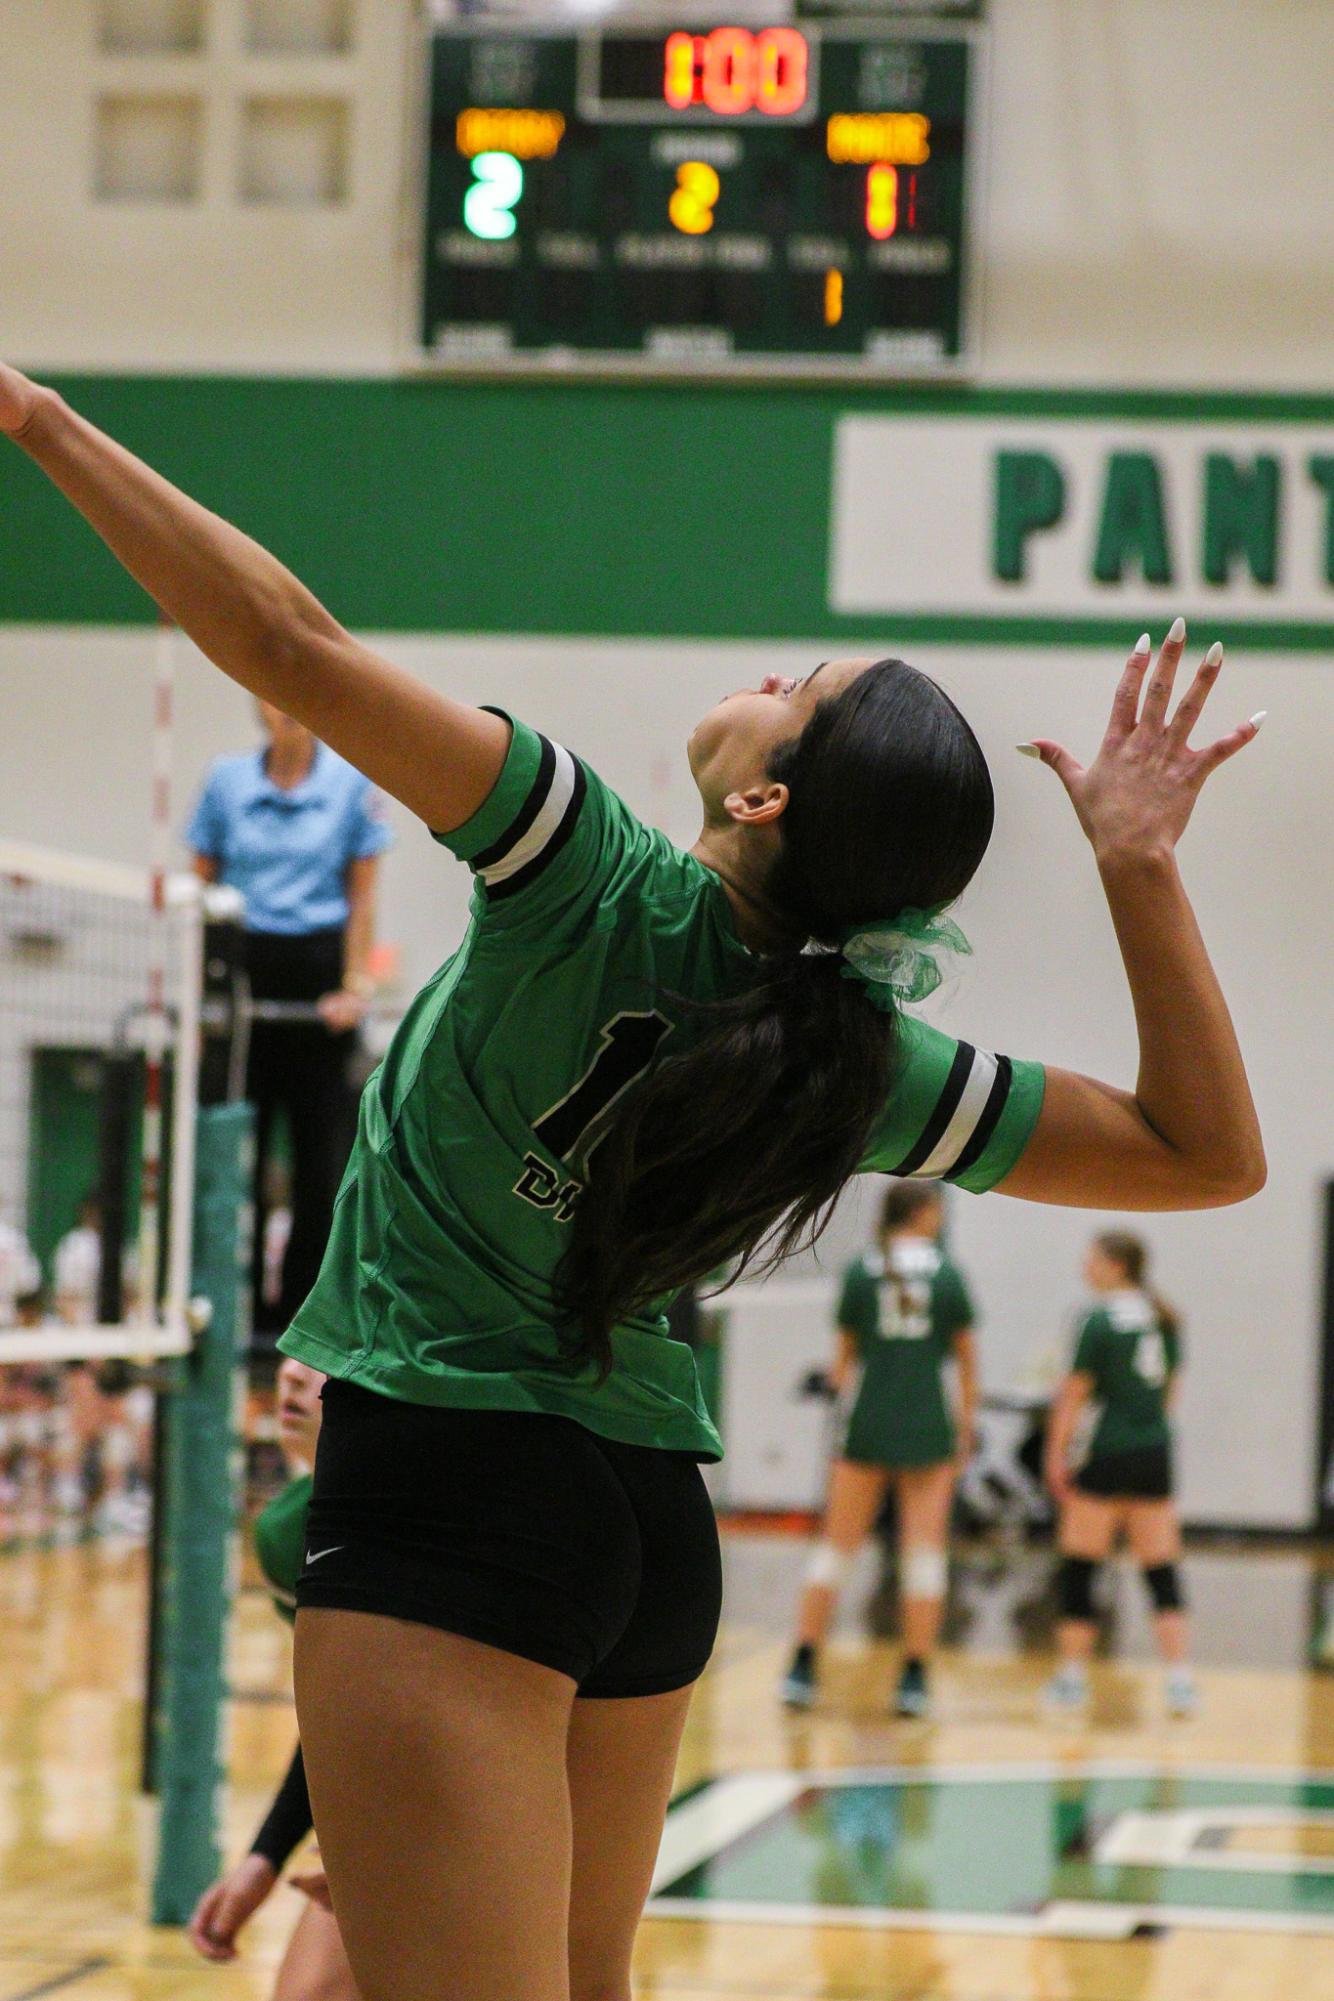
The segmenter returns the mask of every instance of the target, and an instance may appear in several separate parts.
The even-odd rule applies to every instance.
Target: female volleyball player
[[[1077,1206],[1179,1208],[1242,1200],[1263,1182],[1263,1145],[1235,1036],[1172,853],[1206,777],[1255,735],[1255,719],[1196,753],[1187,744],[1222,658],[1213,648],[1169,721],[1185,626],[1174,624],[1151,674],[1147,637],[1129,657],[1102,747],[1087,771],[1056,742],[1033,747],[1062,778],[1096,854],[1136,1010],[1141,1064],[1133,1092],[955,1043],[900,1010],[926,987],[937,914],[971,879],[990,837],[994,800],[980,747],[953,702],[901,661],[833,660],[800,682],[774,674],[713,708],[689,741],[704,830],[689,853],[642,825],[581,761],[516,719],[460,703],[403,673],[349,635],[279,563],[76,415],[58,395],[0,369],[0,425],[67,495],[150,594],[221,669],[307,726],[418,815],[477,878],[463,947],[415,1000],[366,1093],[321,1275],[283,1345],[329,1375],[295,1638],[298,1710],[322,1852],[353,1971],[368,2001],[505,1995],[507,2001],[623,2001],[690,1693],[713,1645],[721,1591],[716,1530],[696,1462],[718,1454],[686,1346],[664,1338],[658,1302],[675,1287],[776,1235],[779,1250],[818,1228],[849,1175],[866,1166]]]
[[[1187,1663],[1189,1634],[1179,1569],[1180,1529],[1173,1494],[1171,1411],[1181,1366],[1180,1325],[1174,1310],[1147,1288],[1148,1253],[1142,1239],[1113,1230],[1095,1237],[1085,1258],[1084,1277],[1097,1302],[1081,1321],[1071,1370],[1059,1391],[1049,1428],[1046,1452],[1047,1481],[1060,1507],[1060,1669],[1048,1687],[1048,1698],[1058,1709],[1077,1710],[1088,1701],[1087,1665],[1095,1639],[1094,1587],[1098,1569],[1123,1531],[1151,1596],[1158,1649],[1167,1668],[1165,1697],[1170,1713],[1187,1716],[1196,1709],[1196,1687]],[[1096,1420],[1081,1462],[1072,1470],[1073,1443],[1090,1402],[1097,1406]]]
[[[838,1347],[832,1382],[842,1391],[860,1363],[862,1374],[840,1455],[834,1464],[823,1534],[810,1566],[799,1610],[796,1650],[783,1685],[783,1699],[792,1708],[808,1708],[814,1698],[817,1656],[836,1607],[838,1592],[893,1483],[896,1492],[904,1658],[894,1706],[902,1717],[923,1716],[929,1708],[927,1665],[939,1633],[946,1589],[949,1515],[959,1465],[970,1453],[977,1398],[972,1305],[962,1275],[938,1247],[945,1211],[936,1183],[903,1181],[890,1185],[883,1200],[877,1250],[855,1261],[845,1274],[837,1311]],[[952,1408],[945,1377],[954,1363],[958,1407]]]
[[[293,1477],[257,1518],[254,1527],[256,1549],[277,1610],[290,1621],[295,1612],[295,1587],[303,1562],[313,1463],[320,1427],[323,1374],[292,1358],[284,1358],[278,1369],[278,1415],[281,1444]],[[189,1929],[192,1942],[204,1958],[218,1962],[235,1959],[238,1933],[273,1891],[291,1854],[312,1828],[312,1814],[300,1745],[247,1855],[200,1898]],[[332,1911],[326,1906],[323,1870],[317,1869],[291,1879],[312,1898],[299,1918],[278,1971],[272,2001],[358,2001],[358,1994]]]

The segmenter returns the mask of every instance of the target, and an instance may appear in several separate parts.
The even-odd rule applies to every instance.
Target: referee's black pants
[[[356,1087],[353,1072],[360,1042],[356,1030],[333,1033],[320,1022],[256,1023],[252,1026],[245,1092],[256,1111],[256,1222],[252,1274],[255,1331],[262,1349],[271,1349],[273,1337],[283,1332],[305,1299],[317,1275],[327,1241],[336,1193],[350,1150],[355,1125]],[[246,938],[246,961],[253,999],[311,1003],[342,986],[344,937],[340,928],[295,935],[250,932]],[[284,1257],[278,1301],[263,1301],[264,1234],[267,1214],[265,1172],[279,1114],[285,1114],[291,1147],[291,1230]]]

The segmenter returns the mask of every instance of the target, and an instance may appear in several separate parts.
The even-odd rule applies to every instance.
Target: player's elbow
[[[1239,1151],[1235,1158],[1224,1163],[1213,1162],[1199,1190],[1201,1207],[1233,1206],[1252,1198],[1265,1187],[1267,1179],[1267,1162],[1262,1142],[1257,1136],[1253,1144]]]
[[[1260,1193],[1266,1185],[1268,1174],[1267,1161],[1263,1144],[1258,1137],[1237,1180],[1237,1191],[1233,1198],[1234,1201],[1244,1201]]]

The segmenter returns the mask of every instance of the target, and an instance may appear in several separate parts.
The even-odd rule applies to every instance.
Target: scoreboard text
[[[957,368],[966,358],[967,197],[976,32],[949,28],[909,33],[803,25],[617,28],[574,35],[490,27],[441,30],[433,37],[421,344],[434,359],[466,366],[811,367],[890,373]]]

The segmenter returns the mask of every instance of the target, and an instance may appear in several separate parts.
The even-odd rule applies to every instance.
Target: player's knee
[[[1091,1559],[1068,1555],[1062,1558],[1058,1578],[1058,1598],[1061,1615],[1064,1619],[1080,1622],[1092,1622],[1095,1616],[1094,1590],[1099,1564]]]
[[[577,1978],[572,1969],[570,1989],[570,2001],[633,2001],[629,1975],[612,1979],[595,1978],[590,1984]]]
[[[1154,1609],[1159,1614],[1179,1611],[1184,1608],[1185,1600],[1179,1565],[1174,1561],[1145,1567],[1143,1573],[1145,1584]]]
[[[811,1557],[806,1574],[806,1584],[838,1592],[845,1586],[854,1559],[852,1553],[839,1550],[827,1537],[818,1543]]]
[[[569,1980],[570,2001],[632,2001],[632,1993],[629,1951],[581,1951],[577,1938],[572,1936],[570,1941]]]
[[[904,1549],[900,1568],[900,1586],[905,1599],[942,1599],[946,1593],[948,1577],[948,1566],[945,1551],[934,1546],[914,1545]]]

